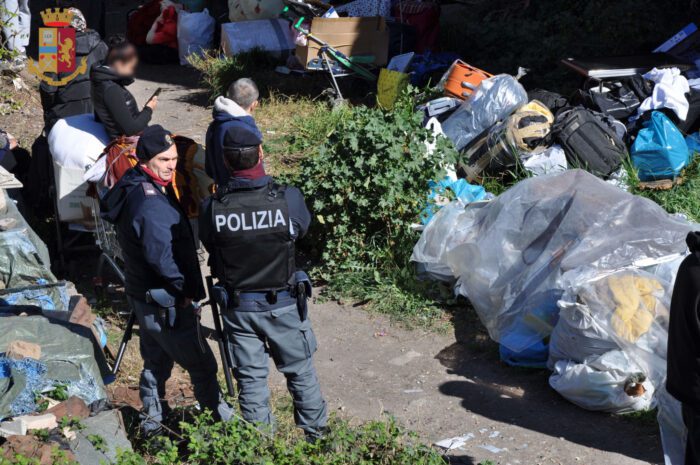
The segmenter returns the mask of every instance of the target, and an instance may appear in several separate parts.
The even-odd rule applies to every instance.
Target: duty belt
[[[281,298],[291,297],[295,298],[301,321],[305,321],[308,316],[308,311],[307,300],[312,294],[312,286],[308,275],[302,271],[297,271],[292,278],[288,287],[283,289],[266,291],[234,291],[216,286],[219,290],[215,298],[220,307],[226,309],[235,309],[241,305],[241,302],[247,301],[264,300],[273,305]]]

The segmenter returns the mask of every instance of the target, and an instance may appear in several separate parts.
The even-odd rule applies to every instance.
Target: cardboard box
[[[317,17],[312,20],[310,31],[313,35],[349,57],[374,55],[374,64],[378,66],[387,65],[388,59],[389,31],[383,17],[359,17],[337,18],[323,18]],[[310,61],[317,58],[320,45],[310,40],[306,46],[297,46],[296,55],[300,62],[307,68]]]

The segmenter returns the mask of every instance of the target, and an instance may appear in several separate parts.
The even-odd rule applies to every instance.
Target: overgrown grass
[[[629,183],[631,192],[648,198],[656,202],[670,213],[676,213],[685,215],[693,222],[700,222],[700,157],[696,154],[689,166],[683,171],[683,183],[668,190],[655,191],[646,189],[639,188],[639,181],[636,172],[629,162],[626,166],[629,178]]]
[[[329,434],[312,445],[298,436],[280,434],[272,435],[262,432],[252,425],[238,418],[228,422],[214,422],[206,415],[201,415],[190,423],[181,423],[181,440],[166,439],[136,452],[121,452],[116,465],[173,465],[185,463],[192,465],[222,465],[226,464],[247,465],[271,464],[278,465],[358,465],[374,464],[379,465],[442,465],[448,463],[438,452],[420,443],[414,434],[408,433],[398,426],[394,419],[389,418],[384,421],[373,421],[360,426],[351,426],[347,421],[331,418]]]

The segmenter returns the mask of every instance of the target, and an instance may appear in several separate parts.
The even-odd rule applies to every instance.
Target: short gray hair
[[[249,78],[240,78],[230,85],[227,94],[229,98],[245,109],[248,109],[259,97],[259,92],[255,83]]]

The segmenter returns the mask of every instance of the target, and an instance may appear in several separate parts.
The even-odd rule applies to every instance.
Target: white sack
[[[96,121],[92,114],[83,114],[61,119],[55,124],[48,136],[49,149],[55,162],[64,168],[84,171],[89,167],[94,164],[110,140],[102,124]]]
[[[629,377],[642,371],[621,351],[611,351],[597,358],[592,358],[580,364],[568,361],[560,361],[555,364],[554,372],[549,379],[549,383],[558,393],[571,402],[583,408],[590,410],[621,414],[644,410],[651,408],[654,390],[652,383],[647,380],[642,383],[646,391],[640,396],[634,397],[627,394],[624,389],[626,383]]]

